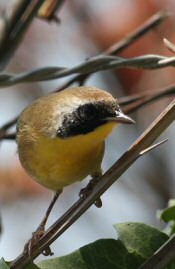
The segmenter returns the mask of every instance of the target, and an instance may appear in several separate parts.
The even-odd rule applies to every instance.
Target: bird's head
[[[67,105],[64,106],[61,116],[61,123],[57,131],[57,137],[64,138],[71,137],[77,135],[84,135],[94,131],[99,127],[107,124],[108,123],[113,123],[114,125],[118,123],[131,124],[135,122],[131,118],[124,114],[120,108],[116,99],[114,99],[112,95],[102,90],[98,89],[94,87],[84,87],[72,88],[67,89],[64,93],[67,91],[67,96],[65,96],[65,102]]]
[[[119,123],[129,124],[134,122],[131,118],[125,115],[121,110],[116,99],[109,93],[94,87],[83,86],[81,87],[76,87],[68,88],[58,93],[51,94],[40,98],[24,109],[19,118],[17,132],[17,138],[22,136],[25,141],[33,141],[43,137],[64,139],[77,136],[78,135],[84,135],[93,132],[100,126],[104,126],[108,123],[118,124]]]

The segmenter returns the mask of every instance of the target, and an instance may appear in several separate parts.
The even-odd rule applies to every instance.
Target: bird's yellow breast
[[[49,139],[47,137],[39,136],[37,140],[33,144],[29,143],[22,151],[19,147],[19,154],[20,160],[23,166],[32,177],[41,184],[48,188],[55,190],[62,190],[62,188],[76,181],[79,181],[83,179],[87,176],[101,170],[101,164],[104,152],[104,140],[109,134],[112,130],[116,123],[107,123],[97,128],[92,132],[85,135],[78,135],[70,138],[62,139],[59,138]],[[19,136],[19,139],[22,139],[22,136]]]

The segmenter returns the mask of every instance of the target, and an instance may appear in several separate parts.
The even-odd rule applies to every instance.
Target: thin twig
[[[165,38],[163,39],[164,45],[167,47],[165,48],[169,48],[167,49],[172,52],[174,55],[175,53],[175,45]]]
[[[86,75],[88,74],[84,75],[79,75],[75,77],[70,80],[54,91],[55,92],[59,92],[65,89],[76,82],[78,83],[78,86],[82,86],[85,82],[89,75],[90,74]]]
[[[123,39],[105,51],[104,50],[104,54],[113,55],[114,55],[121,52],[124,49],[130,45],[134,42],[139,38],[141,37],[151,30],[152,30],[162,23],[169,15],[168,11],[167,10],[163,10],[155,14],[147,20],[145,21],[143,25],[140,26],[128,35],[127,36],[127,37]]]
[[[136,141],[122,156],[100,179],[91,194],[84,199],[80,198],[63,216],[59,219],[47,230],[45,235],[37,242],[33,249],[33,258],[35,258],[46,248],[52,243],[66,230],[96,201],[125,171],[129,168],[138,157],[141,152],[150,146],[153,142],[175,119],[175,98],[171,103],[160,115],[140,137]],[[30,262],[30,258],[25,254],[21,254],[11,265],[10,269],[21,269]]]
[[[165,87],[161,89],[155,90],[149,90],[142,92],[126,96],[122,97],[119,98],[118,101],[120,105],[120,106],[124,107],[129,105],[135,102],[135,101],[139,101],[145,99],[143,98],[148,98],[152,99],[153,97],[153,101],[154,101],[160,98],[173,96],[175,93],[175,85],[172,84],[171,86]]]
[[[43,4],[39,10],[38,13],[38,17],[49,21],[54,21],[58,23],[60,22],[59,18],[57,17],[56,13],[61,7],[65,1],[66,0],[45,0]]]
[[[140,152],[139,156],[142,156],[146,154],[150,151],[156,148],[157,147],[158,147],[168,141],[168,139],[165,139],[161,141],[153,145],[152,145],[145,149]]]
[[[12,127],[15,123],[16,124],[18,118],[15,118],[11,120],[7,123],[2,126],[0,130],[4,130],[5,131]]]
[[[16,133],[6,134],[3,135],[3,137],[2,139],[1,133],[0,131],[0,140],[4,139],[9,140],[15,140],[16,138]]]
[[[16,124],[18,117],[15,118],[11,120],[5,124],[0,128],[0,142],[2,139],[13,140],[16,138],[16,133],[9,134],[7,133],[9,128],[10,128],[15,124]]]
[[[42,4],[43,4],[44,0],[15,0],[4,12],[1,16],[0,19],[0,54],[0,70],[4,69],[11,58],[12,55],[17,47],[17,46],[23,37],[30,24],[31,23]]]
[[[131,113],[146,105],[163,98],[163,97],[167,97],[174,96],[175,94],[175,85],[173,85],[166,88],[164,88],[159,90],[151,91],[150,90],[139,94],[135,94],[130,96],[121,98],[119,99],[119,103],[125,113]]]

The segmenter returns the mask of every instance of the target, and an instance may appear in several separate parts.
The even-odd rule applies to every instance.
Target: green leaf
[[[142,223],[130,222],[126,223],[123,223],[117,224],[114,226],[117,231],[119,238],[130,253],[134,253],[140,256],[145,259],[147,259],[163,244],[169,239],[168,235],[155,228]]]
[[[25,269],[39,269],[39,268],[36,264],[32,263],[28,264],[26,267],[25,265]]]
[[[43,269],[98,269],[135,269],[144,262],[143,258],[138,255],[134,255],[131,253],[129,253],[120,240],[108,239],[102,239],[83,247],[76,251],[68,255],[58,258],[46,260],[39,263],[38,266]]]
[[[159,214],[159,218],[163,220],[163,221],[167,223],[171,221],[175,221],[175,205],[174,205],[170,207],[168,207],[165,209],[161,211],[158,212],[160,212]]]
[[[167,225],[165,229],[164,228],[164,232],[168,234],[169,235],[171,235],[175,233],[175,199],[171,199],[168,203],[168,207],[163,210],[158,210],[157,215],[158,218],[162,220],[166,223],[167,223]]]
[[[0,261],[0,269],[9,269],[10,268],[7,264],[3,258],[1,258]]]
[[[109,239],[102,239],[90,244],[80,248],[80,249],[68,255],[58,258],[46,260],[39,263],[38,266],[42,269],[136,269],[144,262],[158,249],[169,239],[168,235],[162,232],[157,229],[142,223],[122,223],[120,224],[116,224],[115,227],[117,231],[119,236],[119,240]],[[173,260],[165,269],[175,269],[175,264]]]
[[[9,262],[5,262],[5,261],[2,257],[0,260],[0,269],[10,269],[10,267],[8,265],[11,263]],[[32,263],[31,263],[24,268],[26,269],[39,269],[39,268],[36,264]]]
[[[163,221],[167,223],[171,221],[175,221],[175,206],[169,208],[167,208],[162,211],[161,212],[160,217]]]
[[[50,259],[42,261],[38,263],[39,268],[46,269],[53,269],[57,268],[61,269],[65,268],[69,269],[69,268],[73,269],[76,268],[85,269],[86,267],[85,263],[84,262],[82,258],[81,260],[81,255],[78,250],[68,255],[58,258]]]

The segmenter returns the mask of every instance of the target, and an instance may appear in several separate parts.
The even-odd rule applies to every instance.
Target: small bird
[[[73,182],[80,181],[89,175],[92,177],[93,183],[102,175],[101,165],[104,153],[106,137],[111,133],[112,129],[120,123],[129,124],[134,122],[131,118],[125,115],[121,110],[117,102],[110,93],[94,87],[86,86],[74,87],[68,88],[60,92],[51,94],[40,98],[24,109],[19,117],[17,125],[17,139],[19,158],[22,166],[31,177],[39,183],[49,189],[55,192],[54,198],[49,207],[43,220],[36,231],[43,231],[49,214],[55,202],[65,186],[72,184]]]

